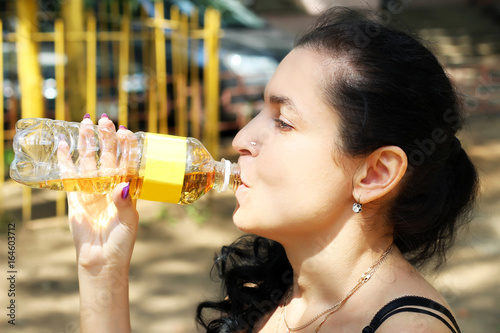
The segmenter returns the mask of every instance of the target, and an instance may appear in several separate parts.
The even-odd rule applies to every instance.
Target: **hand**
[[[128,271],[137,232],[138,218],[135,202],[127,193],[123,193],[126,183],[121,183],[111,192],[104,194],[90,194],[79,192],[68,192],[69,218],[70,228],[74,239],[79,267],[95,275],[119,272],[123,273]],[[84,119],[80,129],[78,146],[80,158],[78,166],[78,173],[91,177],[102,176],[102,170],[111,169],[116,169],[117,137],[120,142],[131,139],[132,133],[125,129],[120,129],[117,136],[114,124],[106,117],[102,117],[99,121],[99,138],[101,151],[99,174],[96,167],[95,152],[96,148],[95,137],[90,119]],[[76,172],[76,168],[69,155],[69,146],[63,140],[58,147],[58,157],[61,167],[65,170],[66,176]],[[122,194],[127,194],[123,199]]]
[[[68,194],[70,228],[74,239],[77,255],[77,259],[79,266],[88,270],[115,269],[121,271],[123,267],[128,270],[137,233],[138,215],[134,202],[129,196],[125,199],[121,198],[122,191],[128,185],[122,182],[113,192],[102,195],[97,195],[74,192]]]

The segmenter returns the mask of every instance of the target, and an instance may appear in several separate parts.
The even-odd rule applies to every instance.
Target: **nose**
[[[249,126],[253,120],[252,120],[239,131],[234,138],[232,142],[233,148],[241,155],[255,155],[256,151],[256,141],[252,141],[249,131]],[[251,143],[255,143],[255,145],[253,144]]]
[[[261,146],[263,137],[259,133],[263,127],[260,123],[261,113],[255,117],[246,125],[239,131],[233,140],[232,145],[235,150],[241,155],[249,155],[256,156]]]

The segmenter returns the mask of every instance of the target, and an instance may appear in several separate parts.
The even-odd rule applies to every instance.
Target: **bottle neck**
[[[213,188],[218,190],[218,192],[222,192],[228,190],[236,191],[236,190],[241,183],[240,176],[240,169],[238,165],[222,158],[220,162],[214,162],[214,173],[215,171],[214,180],[214,184]]]

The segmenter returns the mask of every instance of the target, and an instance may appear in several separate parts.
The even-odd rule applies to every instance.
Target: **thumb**
[[[138,212],[136,208],[136,200],[132,199],[129,193],[129,183],[120,183],[113,192],[113,201],[117,209],[118,217],[121,223],[133,230],[137,228],[139,217]]]

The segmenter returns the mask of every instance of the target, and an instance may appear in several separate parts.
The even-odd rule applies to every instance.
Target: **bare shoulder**
[[[378,329],[376,333],[448,333],[453,332],[442,321],[430,315],[420,313],[402,312],[388,318]],[[446,318],[439,314],[437,314],[450,325],[453,327],[453,324]]]
[[[403,260],[391,264],[389,271],[393,278],[389,279],[382,274],[377,284],[380,289],[386,291],[386,304],[397,299],[403,299],[401,302],[392,304],[398,304],[399,311],[396,311],[383,322],[376,332],[379,333],[447,333],[454,332],[455,326],[452,322],[453,315],[449,305],[440,293],[430,284],[426,280],[420,273]],[[453,330],[449,329],[453,326]]]

